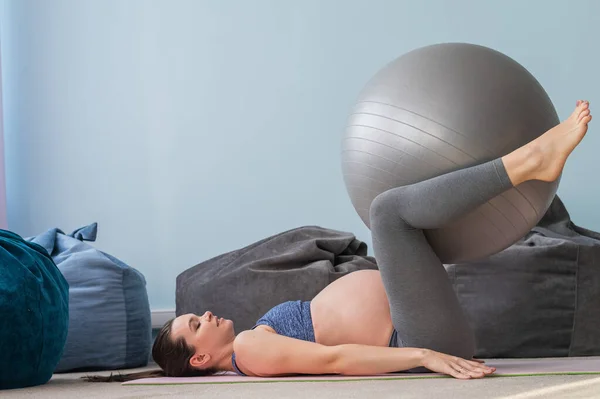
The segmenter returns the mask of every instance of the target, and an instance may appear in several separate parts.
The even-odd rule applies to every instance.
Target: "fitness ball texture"
[[[365,224],[369,227],[369,209],[374,197],[390,189],[414,183],[503,156],[532,140],[559,123],[558,115],[545,90],[525,68],[509,57],[489,48],[471,44],[449,43],[429,46],[414,50],[394,60],[375,75],[363,89],[348,121],[342,146],[342,167],[345,183],[352,203]],[[528,181],[511,189],[443,228],[425,231],[425,235],[443,262],[447,264],[479,259],[503,250],[522,238],[542,217],[552,201],[558,187],[559,180],[554,182]],[[461,195],[461,187],[456,187],[456,195]]]

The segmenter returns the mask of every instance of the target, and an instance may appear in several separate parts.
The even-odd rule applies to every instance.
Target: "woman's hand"
[[[422,362],[424,367],[432,371],[449,375],[459,379],[463,379],[482,378],[492,373],[497,369],[484,365],[482,360],[466,360],[462,358],[441,353],[430,350],[426,350]]]

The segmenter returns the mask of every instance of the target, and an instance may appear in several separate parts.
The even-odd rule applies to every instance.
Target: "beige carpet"
[[[166,397],[202,399],[269,398],[313,399],[320,398],[406,398],[410,399],[433,398],[456,399],[483,398],[504,398],[519,399],[542,398],[588,398],[600,396],[600,376],[569,375],[525,377],[488,378],[480,380],[462,381],[451,379],[438,379],[416,380],[337,382],[312,382],[253,384],[155,386],[123,386],[118,383],[88,383],[81,380],[82,373],[55,375],[49,383],[43,386],[9,391],[0,391],[0,398],[59,398],[70,399],[123,398],[162,398]]]

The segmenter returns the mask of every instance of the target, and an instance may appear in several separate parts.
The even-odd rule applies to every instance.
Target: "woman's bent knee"
[[[399,229],[413,230],[414,228],[402,217],[402,205],[400,201],[401,195],[403,188],[399,187],[397,188],[391,189],[380,194],[372,201],[369,214],[370,216],[370,226],[372,231],[377,230],[381,228],[392,227],[396,230]]]

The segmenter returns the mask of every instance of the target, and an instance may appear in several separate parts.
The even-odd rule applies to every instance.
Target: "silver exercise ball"
[[[392,188],[417,182],[461,168],[485,162],[500,157],[525,144],[559,123],[558,115],[545,90],[527,70],[511,58],[494,50],[477,45],[458,43],[448,43],[429,46],[412,51],[398,58],[379,71],[363,89],[348,121],[342,145],[342,167],[345,183],[352,203],[365,224],[369,227],[369,206],[377,195]],[[551,183],[536,181],[526,182],[496,197],[464,217],[442,228],[424,232],[444,264],[455,263],[482,258],[503,250],[523,237],[542,217],[552,201],[558,187],[558,180]]]

